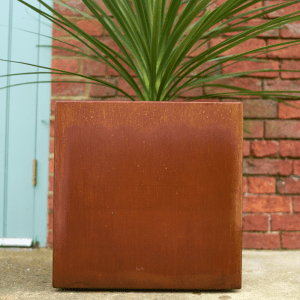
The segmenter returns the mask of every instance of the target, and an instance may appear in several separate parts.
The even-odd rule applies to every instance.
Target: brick
[[[120,74],[114,69],[108,65],[107,66],[107,72],[109,76],[120,76]],[[122,62],[121,63],[126,70],[131,76],[135,76],[135,77],[137,76],[135,72],[128,66]]]
[[[64,71],[75,73],[79,72],[78,71],[78,61],[74,59],[53,59],[52,62],[52,68],[57,69]],[[56,76],[58,75],[54,75],[52,76]]]
[[[88,20],[84,19],[77,22],[76,25],[86,33],[92,36],[101,36],[103,33],[103,27],[101,23],[97,21],[93,20]]]
[[[300,101],[287,101],[284,103],[279,103],[278,108],[278,117],[281,119],[300,119]],[[285,104],[286,103],[288,104]],[[291,105],[288,105],[289,104]],[[291,106],[292,105],[294,106]]]
[[[195,87],[194,89],[188,90],[182,93],[181,96],[184,97],[195,97],[202,96],[203,94],[203,90],[202,86],[198,86],[200,87]]]
[[[243,193],[247,193],[247,178],[245,177],[243,177],[242,185],[243,189]]]
[[[300,213],[300,196],[294,196],[293,198],[292,196],[293,206],[293,212],[296,213]]]
[[[286,213],[291,212],[291,197],[287,196],[264,196],[260,195],[262,196],[244,196],[243,199],[243,212],[246,213],[272,213],[281,212]]]
[[[113,76],[117,76],[120,77],[120,73],[113,68],[108,65],[107,66],[107,75],[111,77]],[[132,76],[136,76],[136,74],[127,66],[125,66],[125,68],[129,73]]]
[[[292,45],[290,47],[278,50],[275,50],[271,52],[267,53],[267,56],[271,58],[284,58],[295,59],[300,58],[300,52],[299,45]],[[285,39],[284,40],[278,39],[268,39],[267,41],[267,45],[273,45],[285,42],[291,41],[293,40]],[[276,49],[276,47],[275,47],[271,48],[267,50]],[[281,47],[285,47],[288,45],[283,45],[285,46],[278,46]]]
[[[275,193],[275,189],[276,185],[275,178],[269,177],[249,177],[248,180],[248,192],[254,194],[271,194]]]
[[[54,2],[54,9],[64,16],[81,16],[80,13],[79,13],[59,4],[56,2]],[[87,8],[86,7],[82,1],[73,0],[69,0],[67,4],[72,7],[80,11],[87,12]]]
[[[48,191],[53,191],[53,181],[54,177],[52,176],[48,176]]]
[[[55,121],[50,121],[50,137],[54,137],[55,133]]]
[[[280,144],[280,155],[283,157],[300,157],[300,141],[295,141],[283,140],[285,141],[280,141],[279,146]]]
[[[49,151],[50,155],[52,153],[54,153],[54,140],[52,137],[49,142]]]
[[[273,159],[244,159],[243,162],[243,166],[244,174],[254,175],[258,174],[263,175],[279,175],[288,176],[292,174],[292,161],[287,160]]]
[[[277,157],[278,153],[278,142],[276,141],[270,141],[263,140],[259,141],[255,141],[251,142],[251,155],[255,157]]]
[[[180,97],[184,97],[183,99],[184,101],[184,98],[188,97],[192,98],[202,96],[203,94],[203,89],[202,85],[197,85],[192,89],[184,89],[185,91],[181,93],[181,90],[180,93]],[[180,85],[181,85],[187,82],[189,78],[185,78],[181,81]],[[197,99],[193,101],[200,100],[198,99]]]
[[[101,97],[114,96],[117,94],[117,90],[116,90],[113,88],[103,85],[92,84],[91,87],[89,95],[92,97]],[[112,79],[105,79],[105,81],[116,86],[116,80]]]
[[[189,74],[188,77],[190,76],[194,76],[203,71],[206,72],[202,74],[209,74],[210,76],[214,75],[218,75],[222,73],[222,69],[220,65],[215,67],[212,66],[216,65],[216,62],[205,62],[198,67]],[[205,71],[207,69],[211,67],[213,67],[214,68],[207,70],[209,71]]]
[[[253,120],[245,120],[244,125],[244,130],[245,128],[244,134],[244,138],[262,138],[264,135],[264,123],[263,121]]]
[[[136,96],[136,93],[133,88],[124,80],[126,79],[120,78],[118,82],[118,87],[125,91],[127,93],[131,96]],[[119,92],[118,93],[119,96],[124,96],[123,93]],[[140,89],[141,91],[141,88],[140,83],[137,83]]]
[[[75,47],[71,46],[59,41],[53,40],[52,45],[55,47],[62,47],[67,49],[62,49],[52,48],[52,55],[55,56],[67,56],[67,57],[71,56],[80,55],[71,51],[68,51],[68,49],[76,51],[82,51],[81,49],[86,49],[86,46],[85,46],[80,42],[76,40],[69,39],[64,41],[75,46],[77,47]],[[78,46],[80,49],[77,48]]]
[[[208,45],[207,42],[202,45],[201,45],[204,41],[205,40],[200,40],[198,41],[197,41],[193,47],[192,47],[190,51],[187,55],[189,57],[194,57],[202,53],[206,50],[208,49]]]
[[[300,233],[292,232],[294,233],[283,232],[282,235],[282,247],[285,249],[300,249]]]
[[[277,189],[280,194],[299,194],[300,192],[300,178],[294,177],[289,177],[287,178],[281,178],[277,183]]]
[[[52,248],[53,246],[53,232],[52,230],[48,230],[47,239],[47,246],[48,248]]]
[[[300,21],[295,21],[297,22],[291,22],[293,23],[286,24],[281,28],[280,32],[280,36],[283,38],[300,38]]]
[[[300,3],[296,3],[296,4],[289,6],[286,7],[273,12],[267,14],[267,17],[270,18],[274,18],[283,16],[297,11],[300,10]],[[268,0],[270,1],[265,1],[265,6],[276,4],[283,4],[283,1],[273,1]]]
[[[114,41],[111,37],[100,37],[99,40],[101,42],[107,46],[109,47],[116,52],[120,53],[121,51],[117,44]]]
[[[106,72],[106,64],[93,60],[85,60],[83,61],[82,62],[82,72],[84,75],[93,76],[105,76]]]
[[[203,10],[202,12],[201,12],[196,16],[198,17],[196,17],[192,20],[190,24],[193,24],[199,21],[200,17],[203,16],[204,12]],[[186,5],[182,4],[178,11],[180,13],[185,6]],[[191,30],[189,30],[185,32],[184,35],[186,36]],[[168,8],[168,5],[167,6]]]
[[[245,232],[243,235],[242,248],[245,249],[279,249],[280,247],[280,237],[278,233],[252,233]]]
[[[112,15],[108,9],[103,2],[103,0],[97,0],[95,1],[99,6],[108,16],[112,16]]]
[[[48,196],[48,211],[52,211],[53,209],[53,195],[49,195],[51,196]]]
[[[276,61],[271,61],[271,60],[267,62],[247,61],[243,61],[232,64],[232,62],[231,61],[229,66],[224,65],[223,68],[223,74],[234,73],[245,72],[257,70],[262,69],[279,70],[279,63]],[[244,76],[247,76],[252,77],[273,78],[279,77],[279,73],[278,71],[276,72],[259,72],[251,73]]]
[[[53,37],[60,37],[69,36],[71,35],[60,27],[54,24],[53,23],[53,28],[52,33]],[[68,28],[68,31],[69,29],[72,33],[72,29]]]
[[[272,214],[271,217],[271,230],[278,231],[296,231],[300,230],[300,214],[296,215],[290,214],[281,214],[283,215]]]
[[[248,21],[247,21],[240,24],[239,26],[258,26],[263,24],[267,22],[269,20],[259,19],[253,19]],[[279,29],[271,29],[256,36],[259,37],[278,37],[279,35]],[[224,34],[226,36],[233,36],[240,32],[229,32]],[[242,20],[240,19],[236,20],[235,20],[233,24],[237,23],[238,22]]]
[[[251,89],[253,91],[260,91],[262,86],[261,81],[261,80],[253,78],[227,78],[227,79],[215,81],[214,81],[209,84],[223,84],[231,86],[243,88],[247,89]],[[237,91],[221,87],[209,86],[206,83],[205,88],[205,92],[207,95],[211,94],[220,93],[224,93],[235,92]],[[238,96],[241,97],[249,97],[247,98],[251,97],[246,95],[244,96]],[[225,94],[224,96],[217,96],[220,97],[225,97]],[[228,94],[226,97],[229,97]]]
[[[50,109],[51,115],[55,115],[55,108],[56,100],[52,99],[51,100],[50,105]]]
[[[242,14],[258,8],[262,7],[262,2],[257,2],[259,3],[256,3],[245,9],[238,13],[241,14]],[[257,15],[257,12],[255,13],[251,13],[244,16],[244,18],[249,18],[247,17],[254,16],[256,13]]]
[[[264,90],[267,91],[297,91],[294,93],[287,93],[287,95],[298,96],[300,97],[300,80],[279,80],[281,79],[269,80],[268,79],[264,81]]]
[[[53,229],[53,211],[52,213],[48,213],[48,227],[49,229]]]
[[[246,99],[248,100],[243,100],[243,113],[245,118],[276,118],[277,116],[277,102],[272,100],[250,100]]]
[[[273,120],[269,120],[271,121],[266,121],[265,130],[265,137],[268,138],[300,138],[300,121],[288,120],[289,121]]]
[[[241,54],[245,52],[258,49],[266,46],[266,42],[265,41],[261,39],[257,39],[253,38],[235,46],[232,48],[220,54],[221,55],[223,56]],[[225,40],[221,38],[214,38],[216,39],[211,39],[211,47],[215,46]],[[266,54],[261,54],[256,57],[266,57]],[[251,53],[244,56],[251,56],[255,53]]]
[[[54,171],[54,159],[50,159],[49,162],[49,168],[48,173],[53,173]]]
[[[211,11],[215,9],[221,5],[222,4],[226,2],[226,0],[217,0],[213,2],[214,3],[209,4],[209,10],[211,10]]]
[[[284,70],[292,70],[299,71],[299,72],[281,72],[281,78],[286,79],[295,79],[300,78],[300,71],[300,67],[298,61],[290,60],[283,60],[281,64],[281,69]]]
[[[269,227],[269,216],[267,215],[261,215],[249,214],[251,215],[247,215],[243,216],[243,231],[267,231]]]
[[[240,14],[245,13],[260,7],[263,5],[261,4],[263,3],[259,2],[252,5],[246,9],[245,9],[238,13]],[[212,10],[213,10],[225,2],[225,0],[216,0],[218,1],[213,1],[213,3],[209,5],[209,9]],[[249,14],[244,16],[245,18],[251,16],[255,14],[253,13],[251,14]]]
[[[74,96],[83,95],[85,92],[85,84],[83,83],[63,82],[52,82],[51,86],[52,90],[52,95],[55,96]]]
[[[67,16],[72,16],[70,17],[77,16],[81,16],[81,14],[68,8],[58,4],[59,3],[54,2],[54,9],[61,13],[62,15]],[[70,6],[82,12],[87,13],[91,15],[91,13],[84,3],[80,0],[70,0],[66,3]],[[112,15],[106,7],[102,0],[96,0],[95,2],[97,3],[104,12],[110,16]]]
[[[300,176],[300,161],[296,160],[298,161],[293,161],[293,174],[297,176]]]
[[[243,143],[243,156],[245,157],[250,155],[250,141],[244,140]]]

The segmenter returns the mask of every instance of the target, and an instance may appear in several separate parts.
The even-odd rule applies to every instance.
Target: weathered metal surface
[[[69,288],[174,289],[241,289],[242,204],[242,103],[190,103],[116,102],[72,102],[56,102],[55,158],[54,238],[53,286]]]

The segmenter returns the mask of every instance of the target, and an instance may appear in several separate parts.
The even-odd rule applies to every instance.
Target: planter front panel
[[[237,289],[241,287],[242,208],[242,103],[214,103],[184,102],[166,103],[140,102],[71,102],[56,102],[55,157],[54,245],[53,286],[65,288],[174,289]]]

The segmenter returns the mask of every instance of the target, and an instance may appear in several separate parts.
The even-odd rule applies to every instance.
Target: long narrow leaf
[[[100,6],[97,0],[82,0],[88,11],[81,11],[71,6],[71,2],[63,0],[53,0],[64,7],[79,14],[83,18],[88,20],[95,24],[100,23],[121,51],[116,51],[85,31],[76,24],[76,19],[66,17],[41,0],[37,1],[50,12],[46,13],[23,0],[17,0],[49,20],[60,29],[65,31],[72,38],[81,43],[83,47],[73,45],[67,41],[61,41],[63,45],[53,45],[51,49],[59,49],[69,51],[77,56],[91,59],[104,63],[116,71],[133,89],[140,100],[155,101],[165,101],[170,100],[188,90],[200,87],[217,87],[230,89],[231,93],[219,93],[201,96],[199,100],[208,97],[237,97],[245,95],[273,99],[277,101],[281,99],[295,98],[293,91],[253,91],[215,82],[229,78],[246,76],[258,72],[286,72],[290,70],[271,70],[267,69],[221,74],[215,74],[215,68],[226,68],[240,61],[255,60],[257,55],[299,44],[298,40],[283,42],[229,56],[226,52],[255,37],[269,30],[280,28],[292,22],[300,21],[300,12],[294,12],[272,19],[267,19],[263,24],[255,26],[249,26],[248,22],[256,18],[261,18],[265,15],[290,6],[299,2],[299,0],[291,0],[254,7],[262,0],[228,0],[219,5],[214,9],[210,10],[210,6],[218,2],[214,0],[101,0],[111,14],[106,13]],[[49,68],[51,74],[60,74],[64,76],[75,76],[95,84],[108,85],[104,80],[94,77]],[[188,58],[211,40],[224,34],[236,32],[212,47],[208,47],[200,53]],[[201,71],[195,70],[208,62],[215,62]],[[135,73],[140,84],[128,73],[128,68]],[[123,89],[110,85],[121,93]],[[20,75],[29,75],[21,72]],[[16,76],[15,73],[8,76]],[[39,72],[43,74],[49,72]]]
[[[72,72],[64,71],[58,69],[41,66],[33,64],[16,61],[15,61],[0,59],[0,61],[4,61],[9,62],[26,65],[40,68],[50,70],[52,70],[56,72],[60,72],[65,74],[67,75],[71,75],[95,81],[94,84],[100,84],[117,90],[121,92],[132,100],[134,100],[134,98],[130,96],[130,95],[120,88],[114,85],[102,80],[98,78],[93,77],[80,74]],[[82,83],[88,83],[86,82],[80,81],[76,81]]]

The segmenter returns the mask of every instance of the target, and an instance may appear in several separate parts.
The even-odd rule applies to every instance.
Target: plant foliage
[[[251,8],[261,0],[228,0],[213,9],[214,0],[101,0],[112,16],[108,15],[95,0],[82,0],[88,13],[80,11],[69,6],[67,2],[56,0],[57,3],[68,9],[75,11],[91,22],[101,24],[121,51],[117,52],[83,30],[67,18],[41,0],[37,0],[50,12],[43,11],[21,0],[17,0],[52,22],[82,44],[83,47],[70,46],[67,42],[62,41],[66,46],[57,48],[64,49],[86,58],[105,63],[119,73],[134,90],[140,101],[167,101],[178,97],[186,91],[204,86],[227,89],[225,93],[216,93],[197,97],[193,99],[224,97],[232,98],[244,95],[257,96],[281,101],[287,97],[292,98],[299,98],[293,95],[298,91],[256,91],[220,83],[228,78],[244,76],[256,72],[269,72],[269,69],[258,70],[225,74],[216,74],[215,70],[242,61],[256,61],[258,55],[294,45],[300,41],[288,41],[251,50],[235,55],[223,55],[229,50],[267,31],[284,26],[289,23],[300,20],[299,11],[288,14],[284,16],[269,20],[258,26],[246,26],[250,20],[262,17],[267,14],[297,3],[300,0],[286,1],[256,8]],[[75,77],[84,78],[86,83],[104,85],[120,91],[130,99],[136,100],[121,88],[107,82],[103,79],[51,68],[44,68],[47,72]],[[196,55],[189,55],[204,44],[227,33],[237,33],[229,36],[218,44],[207,49]],[[79,82],[71,78],[69,82]],[[292,70],[279,70],[283,72]]]

